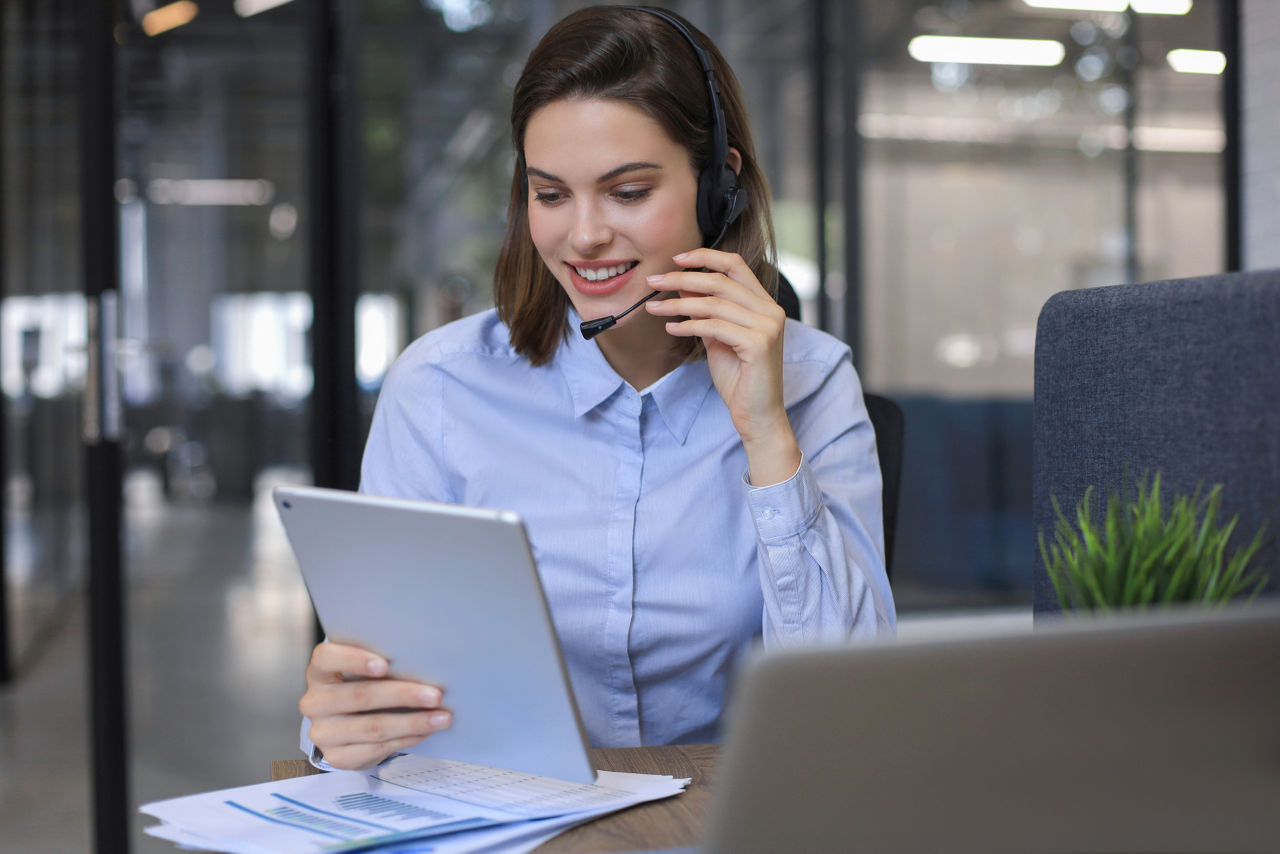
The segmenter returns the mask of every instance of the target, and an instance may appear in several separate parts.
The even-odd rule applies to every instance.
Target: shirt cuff
[[[764,543],[776,542],[800,535],[810,528],[823,507],[822,495],[803,454],[797,470],[788,480],[770,486],[758,487],[751,486],[747,474],[743,474],[743,482],[747,489],[747,499],[760,540]]]
[[[309,737],[310,719],[305,717],[302,720],[300,736],[300,747],[303,753],[307,755],[307,759],[312,766],[323,771],[331,771],[336,770],[324,758],[322,751],[312,743]]]

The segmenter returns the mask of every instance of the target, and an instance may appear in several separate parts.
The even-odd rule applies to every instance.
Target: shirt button
[[[776,511],[772,508],[766,508],[761,512],[761,517],[765,520],[771,520],[777,515]]]

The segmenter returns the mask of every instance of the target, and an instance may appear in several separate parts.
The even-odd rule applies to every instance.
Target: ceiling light
[[[143,16],[141,22],[142,30],[149,36],[153,36],[186,24],[195,18],[198,13],[198,5],[190,0],[180,0],[154,9]]]
[[[234,0],[233,8],[238,16],[246,18],[277,7],[293,1],[291,0]]]
[[[1192,0],[1130,0],[1130,6],[1134,12],[1145,14],[1186,15],[1193,5]]]
[[[154,179],[149,182],[146,189],[147,197],[153,204],[203,206],[257,206],[269,204],[274,196],[274,184],[264,179]]]
[[[1025,5],[1035,8],[1077,11],[1117,12],[1122,12],[1129,6],[1129,0],[1023,0]]]
[[[912,58],[922,62],[940,62],[1032,66],[1055,66],[1061,63],[1065,55],[1065,49],[1060,42],[1049,40],[955,37],[949,36],[917,36],[909,42],[908,51]]]
[[[1193,4],[1192,0],[1023,0],[1024,5],[1035,8],[1073,11],[1122,13],[1127,9],[1143,14],[1183,15],[1190,11]]]
[[[1174,71],[1184,73],[1211,74],[1221,74],[1226,67],[1226,58],[1224,53],[1217,51],[1184,49],[1176,49],[1168,52],[1166,58],[1169,65]]]

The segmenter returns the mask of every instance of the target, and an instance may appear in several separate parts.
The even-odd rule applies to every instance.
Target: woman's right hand
[[[311,720],[310,739],[332,767],[343,769],[365,769],[449,726],[453,717],[448,710],[440,708],[443,692],[438,686],[403,680],[385,678],[389,665],[385,658],[362,648],[323,641],[316,646],[306,671],[307,688],[299,703],[300,712]]]

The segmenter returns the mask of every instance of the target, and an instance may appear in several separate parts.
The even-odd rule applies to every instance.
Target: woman
[[[722,703],[733,671],[757,637],[769,646],[891,631],[895,618],[883,562],[880,480],[874,441],[847,346],[786,318],[773,297],[776,279],[767,186],[755,155],[738,82],[710,41],[672,13],[624,7],[594,7],[572,14],[549,31],[530,56],[514,93],[512,132],[518,158],[495,283],[496,309],[444,326],[413,343],[396,363],[383,387],[364,457],[361,488],[364,492],[517,510],[526,523],[584,723],[595,746],[706,742],[718,738]],[[388,662],[365,650],[323,642],[313,652],[303,699],[303,750],[337,768],[367,767],[449,725],[451,717],[442,688],[385,678]],[[590,342],[577,332],[580,321],[617,316],[617,324]]]

